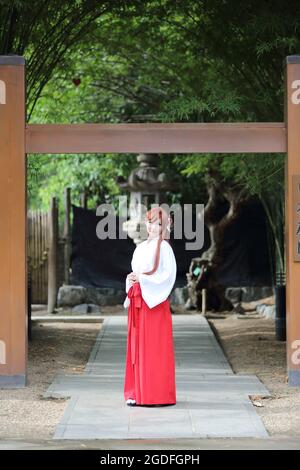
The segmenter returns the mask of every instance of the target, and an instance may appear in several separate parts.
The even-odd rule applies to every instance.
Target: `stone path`
[[[246,437],[269,438],[260,418],[250,400],[249,395],[270,396],[269,392],[256,376],[234,374],[215,337],[206,319],[198,314],[172,316],[176,364],[176,389],[177,401],[176,405],[161,407],[130,407],[125,403],[123,392],[125,368],[127,328],[127,315],[105,317],[103,323],[83,375],[58,375],[43,396],[47,397],[70,397],[66,410],[55,431],[54,439],[76,439],[183,438]]]

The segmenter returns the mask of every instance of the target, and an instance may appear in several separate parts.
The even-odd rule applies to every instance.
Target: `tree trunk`
[[[209,249],[203,253],[201,257],[193,258],[187,276],[190,307],[201,311],[202,301],[202,289],[207,289],[207,310],[219,311],[228,310],[232,310],[234,307],[230,300],[225,297],[225,287],[219,284],[217,279],[217,275],[223,259],[223,250],[225,234],[228,228],[237,218],[241,209],[251,198],[244,188],[234,188],[222,181],[220,176],[217,171],[210,170],[206,180],[209,198],[204,210],[204,222],[209,230],[211,243]],[[224,201],[228,201],[228,211],[220,216],[221,202],[224,207]]]

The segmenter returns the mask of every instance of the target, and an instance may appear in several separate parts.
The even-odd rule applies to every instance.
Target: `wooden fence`
[[[46,304],[48,295],[48,267],[49,245],[49,213],[39,210],[33,211],[29,210],[28,213],[28,257],[29,269],[31,277],[31,295],[32,303],[37,304]]]
[[[70,188],[65,188],[65,213],[63,231],[62,237],[59,233],[59,229],[58,208],[56,198],[52,197],[49,211],[29,210],[27,214],[28,232],[28,272],[30,277],[31,291],[31,304],[47,304],[48,308],[48,314],[54,312],[56,305],[58,288],[64,283],[69,285],[71,248],[70,225],[70,210],[71,206],[70,193]]]

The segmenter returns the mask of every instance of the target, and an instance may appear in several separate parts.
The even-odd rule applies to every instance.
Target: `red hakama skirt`
[[[129,289],[127,294],[130,299],[128,310],[127,328],[128,326],[126,361],[124,388],[124,394],[125,400],[131,398],[135,399],[137,405],[172,404],[176,404],[175,365],[174,349],[172,325],[172,317],[169,300],[167,299],[156,306],[150,309],[142,298],[140,283],[136,282]]]

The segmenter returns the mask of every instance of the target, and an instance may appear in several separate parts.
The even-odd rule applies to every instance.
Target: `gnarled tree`
[[[208,200],[204,210],[204,222],[209,230],[211,243],[209,248],[203,253],[201,257],[193,258],[187,276],[190,305],[200,310],[202,302],[202,289],[206,289],[207,295],[206,300],[208,310],[233,310],[233,305],[230,300],[225,297],[225,287],[220,284],[217,279],[217,275],[220,267],[223,261],[223,250],[225,234],[228,228],[238,217],[242,209],[252,198],[247,189],[239,184],[232,184],[223,180],[219,172],[210,168],[205,179],[208,195]]]

